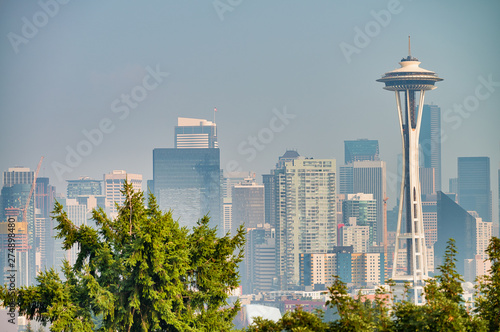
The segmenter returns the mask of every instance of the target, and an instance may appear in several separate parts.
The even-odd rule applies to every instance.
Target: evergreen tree
[[[232,307],[227,304],[228,293],[239,285],[237,266],[243,256],[242,250],[245,240],[243,226],[239,229],[235,237],[218,237],[216,229],[210,229],[208,217],[202,218],[191,232],[174,221],[170,212],[161,213],[154,197],[150,195],[146,209],[142,193],[133,191],[131,184],[125,184],[122,192],[125,200],[116,219],[109,219],[102,209],[94,210],[93,215],[97,230],[84,225],[77,228],[68,218],[61,205],[57,202],[53,213],[57,222],[58,237],[63,239],[64,248],[69,249],[76,245],[80,250],[74,267],[64,262],[63,273],[66,280],[62,281],[53,269],[41,273],[38,277],[36,286],[23,287],[11,293],[5,286],[0,289],[0,299],[7,303],[16,303],[20,314],[44,323],[51,322],[51,331],[89,331],[98,328],[102,331],[229,331],[232,327],[232,320],[240,308],[238,303]],[[95,326],[96,317],[102,317],[102,327]]]
[[[476,308],[475,312],[480,316],[484,318],[487,322],[488,331],[500,331],[500,239],[493,236],[487,249],[488,256],[492,264],[490,274],[478,279],[477,289],[480,295],[476,300]]]

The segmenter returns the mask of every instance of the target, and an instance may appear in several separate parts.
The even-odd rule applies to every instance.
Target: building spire
[[[408,36],[408,54],[411,59],[411,45],[410,36]]]

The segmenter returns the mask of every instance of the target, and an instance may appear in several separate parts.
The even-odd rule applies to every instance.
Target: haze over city
[[[0,7],[0,31],[2,35],[0,93],[0,170],[18,165],[35,168],[40,156],[45,157],[39,176],[48,176],[61,194],[65,192],[66,180],[86,176],[98,179],[115,168],[143,175],[144,180],[152,179],[152,152],[154,148],[173,147],[173,130],[178,117],[213,119],[215,107],[222,168],[257,172],[257,179],[272,168],[287,148],[295,149],[303,156],[317,158],[335,158],[340,166],[344,157],[344,140],[364,138],[379,140],[381,160],[387,161],[389,207],[395,205],[395,175],[401,144],[394,99],[375,79],[398,66],[400,59],[408,55],[407,36],[411,35],[413,56],[422,61],[422,66],[444,78],[437,90],[426,95],[426,103],[440,105],[442,114],[442,165],[443,189],[448,190],[448,179],[457,176],[457,156],[486,156],[490,158],[494,221],[498,221],[497,170],[500,164],[499,104],[500,100],[500,39],[499,3],[492,1],[401,1],[331,2],[244,1],[222,2],[181,2],[63,1],[46,19],[38,14],[44,9],[36,2],[3,1]],[[66,158],[86,137],[84,131],[89,132],[104,125],[102,140],[92,145],[90,152],[68,165]],[[127,103],[123,95],[129,95],[138,86],[146,87],[147,95]],[[279,130],[268,130],[277,113],[288,115]],[[267,136],[263,142],[258,135],[267,128]],[[56,172],[59,164],[68,167]]]

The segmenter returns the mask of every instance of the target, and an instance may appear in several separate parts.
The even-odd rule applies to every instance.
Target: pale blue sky
[[[412,35],[412,54],[422,61],[422,67],[437,72],[444,80],[437,89],[427,94],[426,101],[438,104],[443,111],[442,129],[446,137],[442,145],[443,187],[448,189],[448,177],[456,177],[458,156],[489,156],[491,160],[494,220],[498,218],[497,172],[500,165],[500,84],[479,88],[481,100],[475,99],[476,89],[482,84],[479,77],[500,83],[500,3],[496,1],[308,1],[87,1],[47,6],[52,16],[42,13],[41,4],[56,3],[50,0],[34,1],[9,1],[0,2],[0,171],[17,164],[35,168],[41,155],[46,156],[40,175],[50,177],[59,192],[65,192],[65,180],[85,175],[98,178],[115,168],[143,174],[145,179],[152,179],[152,149],[159,147],[173,147],[173,128],[178,116],[213,119],[212,107],[216,108],[223,169],[230,162],[261,174],[269,171],[286,148],[295,148],[304,156],[319,158],[336,158],[339,165],[344,161],[343,140],[365,138],[380,140],[381,158],[388,163],[388,171],[394,175],[401,147],[394,96],[374,80],[398,66],[398,61],[407,54],[407,35]],[[89,153],[71,167],[66,163],[67,147],[74,149],[86,138],[81,131],[97,128],[104,118],[112,128]],[[120,95],[143,91],[143,79],[158,67],[160,72],[169,72],[128,115],[113,112],[112,104],[123,106]],[[249,137],[268,132],[274,109],[295,115],[274,137],[264,136],[265,142],[252,160],[240,147],[249,147]],[[339,47],[343,43],[354,46],[357,28],[371,34],[347,60]],[[71,170],[58,179],[53,167],[59,163]],[[456,112],[453,104],[461,105],[465,102],[472,111]],[[390,19],[382,15],[378,24],[373,13],[392,12]],[[395,186],[389,182],[388,193],[394,205]],[[218,13],[214,4],[225,4],[227,11]],[[30,31],[27,25],[34,24],[38,31]],[[149,88],[156,81],[147,79]]]

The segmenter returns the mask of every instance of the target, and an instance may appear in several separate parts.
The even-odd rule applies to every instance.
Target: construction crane
[[[24,208],[23,215],[23,222],[27,222],[27,211],[29,207],[30,202],[34,192],[36,185],[36,180],[38,176],[39,171],[44,158],[43,156],[41,157],[36,170],[34,174],[33,182],[26,204]]]

